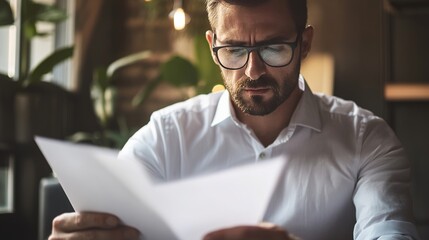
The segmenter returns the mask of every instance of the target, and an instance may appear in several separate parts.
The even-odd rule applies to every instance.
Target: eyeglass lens
[[[288,44],[284,43],[275,44],[265,45],[257,47],[246,47],[228,46],[222,47],[217,50],[217,56],[219,61],[224,67],[234,69],[238,69],[244,67],[248,61],[249,57],[251,51],[257,50],[258,54],[263,61],[268,65],[273,67],[277,67],[284,66],[290,63],[293,55],[293,48]]]

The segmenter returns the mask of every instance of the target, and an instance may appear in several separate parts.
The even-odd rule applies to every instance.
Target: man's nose
[[[247,77],[248,77],[255,80],[266,73],[266,66],[265,64],[259,56],[257,52],[256,51],[252,51],[249,55],[249,59],[247,64],[246,67],[245,73]]]

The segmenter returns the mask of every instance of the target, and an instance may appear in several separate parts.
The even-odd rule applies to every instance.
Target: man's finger
[[[119,227],[112,229],[96,229],[80,231],[69,233],[63,233],[59,235],[54,235],[49,239],[56,239],[79,240],[134,240],[138,240],[140,235],[138,231],[134,229],[127,227]]]
[[[66,213],[61,215],[57,217],[53,220],[53,231],[58,230],[62,232],[70,232],[83,230],[92,228],[96,228],[107,229],[117,227],[119,224],[119,219],[116,217],[109,214],[99,213],[88,213]]]
[[[244,240],[242,239],[249,240],[264,240],[268,239],[273,240],[288,240],[290,239],[287,232],[285,230],[278,228],[270,228],[255,226],[240,226],[231,228],[223,229],[209,233],[204,238],[204,240]]]
[[[278,226],[270,222],[262,222],[258,224],[258,226],[264,228],[268,229],[272,229],[279,228]]]

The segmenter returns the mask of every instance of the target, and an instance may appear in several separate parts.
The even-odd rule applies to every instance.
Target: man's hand
[[[241,226],[230,228],[223,229],[212,232],[206,235],[202,240],[296,240],[298,239],[292,236],[285,230],[279,227],[272,224],[263,223],[259,226]]]
[[[105,240],[138,240],[140,234],[136,229],[121,225],[118,218],[110,214],[98,213],[66,213],[54,218],[52,225],[52,233],[48,240],[85,240],[89,239],[94,240],[100,239]]]

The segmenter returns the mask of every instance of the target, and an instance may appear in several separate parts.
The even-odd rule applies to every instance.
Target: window
[[[4,149],[0,149],[0,213],[9,213],[13,212],[13,190],[14,180],[13,182],[14,176],[14,169],[12,156],[9,151]]]
[[[3,145],[6,143],[0,142],[0,213],[13,213],[14,191],[14,161],[10,149]],[[0,27],[0,73],[7,75],[10,77],[14,77],[16,69],[15,70],[17,39],[17,31],[15,25],[7,26]],[[9,0],[13,11],[17,10],[17,0]],[[0,124],[7,122],[3,119]],[[2,118],[7,117],[3,115]],[[14,14],[16,17],[16,12]]]
[[[55,31],[55,47],[58,48],[74,45],[75,9],[76,0],[57,0],[56,2],[57,6],[65,10],[68,16],[67,20],[57,25]],[[72,60],[69,59],[55,68],[53,74],[53,78],[55,82],[67,89],[72,90],[76,88],[77,84],[74,77],[72,64]]]
[[[74,43],[75,0],[32,0],[44,4],[55,5],[64,10],[68,16],[67,20],[56,25],[48,23],[40,22],[37,23],[37,28],[40,32],[51,33],[42,37],[34,37],[31,42],[30,67],[32,69],[57,48],[69,46]],[[10,77],[14,77],[16,72],[16,64],[20,60],[16,58],[17,54],[17,44],[18,40],[17,30],[16,26],[4,26],[0,28],[0,50],[0,72]],[[65,88],[70,90],[74,88],[76,84],[73,83],[74,78],[72,75],[72,60],[67,60],[67,61],[58,65],[54,70],[52,75],[45,77],[48,81],[52,80]],[[9,1],[14,12],[15,19],[19,19],[19,15],[17,9],[19,9],[19,0],[9,0]]]
[[[37,2],[50,5],[55,5],[67,12],[68,19],[56,25],[41,22],[37,23],[37,28],[42,32],[47,32],[51,34],[41,37],[36,37],[32,40],[31,47],[31,68],[33,68],[48,55],[56,49],[72,45],[74,41],[74,20],[75,0],[37,0]],[[75,87],[73,82],[72,69],[72,60],[68,60],[54,67],[52,75],[45,76],[47,81],[52,81],[67,89],[71,90]]]
[[[16,26],[4,26],[0,28],[0,42],[3,44],[0,44],[0,72],[11,77],[13,77],[15,73],[16,49],[16,42],[17,44],[16,36],[17,38],[16,31]],[[16,1],[10,1],[13,10],[17,9],[16,8]]]

